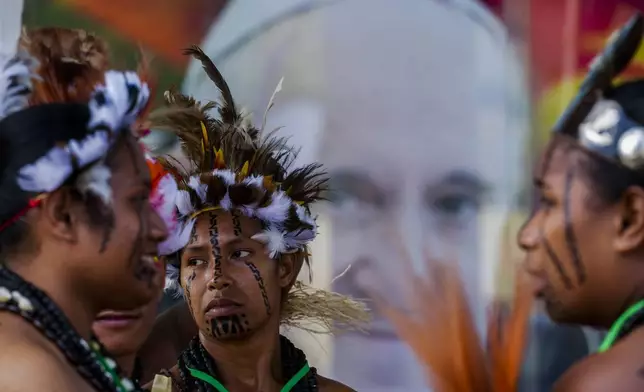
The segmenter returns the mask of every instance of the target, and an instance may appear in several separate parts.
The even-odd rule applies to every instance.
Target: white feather
[[[263,190],[263,186],[264,176],[253,175],[247,177],[242,180],[242,184],[249,186],[255,187]]]
[[[22,110],[28,106],[28,99],[32,89],[32,78],[36,78],[34,71],[38,65],[37,61],[25,52],[21,51],[14,57],[6,61],[0,55],[0,68],[1,72],[0,77],[0,117],[5,117],[15,112]]]
[[[171,174],[166,174],[160,179],[156,188],[150,197],[150,202],[153,208],[164,221],[168,230],[172,231],[178,223],[178,218],[176,212],[175,202],[178,190],[177,183]]]
[[[255,212],[256,217],[265,222],[270,222],[275,225],[282,225],[286,218],[290,207],[293,201],[282,191],[276,191],[271,196],[271,202],[267,207],[258,208]]]
[[[82,172],[80,174],[75,184],[77,189],[84,194],[92,194],[99,197],[105,205],[110,205],[112,201],[112,189],[110,185],[111,171],[103,162],[98,162]]]
[[[269,226],[269,228],[259,233],[252,236],[251,239],[263,243],[266,247],[267,252],[270,258],[276,258],[278,254],[284,253],[287,249],[285,245],[284,236],[283,232],[278,228]]]
[[[236,181],[235,182],[236,177],[235,173],[230,170],[223,170],[217,169],[212,172],[213,176],[217,176],[221,178],[225,185],[229,186],[234,185]]]
[[[192,218],[182,225],[180,224],[176,226],[175,230],[169,232],[168,238],[164,242],[159,245],[159,255],[168,255],[178,251],[186,246],[190,240],[191,235],[196,219]]]
[[[110,96],[106,92],[103,87],[100,86],[95,89],[93,97],[89,103],[90,115],[90,119],[88,126],[91,130],[100,127],[106,127],[110,132],[114,132],[118,122],[118,116],[116,112],[115,107],[111,100]],[[103,97],[106,101],[105,103],[101,103],[98,97],[102,91]]]
[[[80,167],[84,167],[89,164],[94,162],[105,156],[110,146],[108,133],[105,131],[99,131],[89,135],[81,141],[71,140],[68,144],[68,148],[71,153],[77,160]]]
[[[308,213],[307,209],[300,205],[296,204],[295,205],[296,213],[298,218],[300,221],[312,226],[315,228],[317,225],[315,219]]]
[[[233,209],[233,204],[230,198],[230,197],[228,190],[220,201],[220,207],[225,211],[229,211]]]
[[[50,192],[58,188],[69,176],[72,172],[72,166],[70,153],[66,148],[54,147],[45,155],[32,164],[27,165],[21,168],[18,175],[17,182],[20,188],[25,191],[41,193],[44,192]]]
[[[190,195],[187,191],[183,190],[179,190],[176,195],[175,204],[181,216],[184,217],[188,216],[194,212],[194,207],[191,202]]]
[[[202,203],[206,203],[206,197],[208,188],[207,184],[202,184],[198,176],[192,176],[189,181],[188,184],[189,187],[194,190],[197,195],[200,199]]]
[[[107,71],[104,77],[104,84],[96,87],[94,94],[90,102],[91,119],[89,125],[91,129],[98,126],[106,126],[114,133],[119,132],[124,129],[129,129],[131,124],[135,121],[139,113],[147,103],[149,99],[149,89],[147,85],[141,81],[136,73],[129,71],[124,72],[116,71]],[[102,103],[100,99],[105,99],[106,102]]]

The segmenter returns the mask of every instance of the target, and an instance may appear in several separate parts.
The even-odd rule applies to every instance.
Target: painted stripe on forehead
[[[212,247],[213,259],[213,282],[216,283],[221,278],[222,274],[222,268],[221,264],[222,260],[221,250],[219,240],[219,230],[217,217],[217,213],[211,213],[209,217],[209,232],[210,242]]]
[[[231,212],[232,218],[233,229],[235,237],[237,237],[241,236],[242,230],[240,216],[238,212],[237,211],[233,211]]]

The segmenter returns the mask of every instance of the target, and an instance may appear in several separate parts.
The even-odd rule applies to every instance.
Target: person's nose
[[[150,229],[149,231],[150,239],[159,244],[166,240],[168,238],[169,232],[168,228],[165,222],[156,210],[152,207],[152,213],[150,214],[150,218],[149,225]]]
[[[525,251],[528,252],[534,249],[538,246],[540,236],[538,226],[538,215],[534,212],[525,222],[522,226],[518,232],[517,243],[520,248]]]
[[[211,278],[208,283],[208,290],[215,291],[221,291],[225,289],[230,286],[232,282],[226,268],[221,260],[221,256],[214,256],[215,258],[212,269],[211,274]]]
[[[432,239],[427,236],[427,232],[422,219],[419,213],[421,212],[418,192],[414,192],[414,189],[406,189],[405,195],[402,199],[402,204],[398,206],[396,230],[397,240],[402,242],[400,244],[404,247],[414,272],[417,273],[424,271],[426,262],[425,257],[428,250],[434,247],[429,243]]]

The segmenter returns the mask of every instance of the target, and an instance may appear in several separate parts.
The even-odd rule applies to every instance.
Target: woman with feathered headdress
[[[217,391],[246,389],[274,391],[339,391],[352,389],[318,375],[315,369],[309,366],[305,354],[279,333],[280,325],[305,327],[305,322],[317,322],[325,333],[341,327],[360,327],[367,319],[363,305],[336,294],[310,288],[296,279],[303,265],[309,262],[308,246],[318,231],[310,207],[322,198],[326,189],[326,176],[318,163],[298,168],[291,167],[297,152],[283,139],[247,123],[235,103],[226,82],[210,59],[196,46],[186,52],[200,60],[207,74],[221,91],[221,101],[202,104],[189,97],[169,92],[165,95],[169,105],[150,116],[155,128],[177,132],[192,166],[186,169],[170,158],[165,163],[178,179],[180,190],[175,201],[182,227],[174,236],[176,256],[168,266],[167,288],[183,295],[200,332],[180,356],[176,366],[155,379],[152,391]],[[217,118],[209,113],[216,108]]]
[[[37,40],[22,43],[40,62],[22,52],[14,54],[20,31],[19,11],[16,22],[7,27],[4,19],[15,10],[5,6],[0,27],[3,33],[11,32],[11,43],[2,35],[2,49],[12,47],[12,54],[1,49],[0,190],[0,308],[3,376],[0,380],[1,390],[94,390],[119,392],[141,390],[106,352],[92,334],[92,323],[97,313],[106,308],[134,308],[150,301],[157,293],[152,282],[162,273],[156,258],[158,246],[167,235],[165,226],[148,201],[150,180],[144,157],[137,142],[138,132],[131,132],[134,122],[148,104],[149,88],[134,72],[116,72],[72,62],[70,57],[38,52]]]
[[[110,55],[107,43],[100,37],[83,30],[58,27],[43,27],[23,31],[20,44],[38,61],[37,74],[39,79],[34,82],[34,90],[29,98],[31,105],[54,103],[81,103],[90,100],[93,86],[103,82],[104,76],[110,65]],[[127,374],[135,380],[140,380],[144,373],[151,373],[159,369],[150,370],[146,365],[155,363],[154,356],[158,351],[153,352],[145,351],[141,357],[138,352],[152,329],[163,287],[163,274],[158,274],[155,284],[158,293],[147,303],[134,309],[112,310],[104,310],[99,314],[92,328],[97,337]],[[152,190],[150,198],[154,208],[164,220],[169,231],[176,226],[173,205],[170,201],[177,190],[173,177],[163,169],[162,165],[147,155],[146,160],[150,171]],[[144,60],[139,67],[138,73],[141,80],[150,81],[148,63]],[[140,129],[144,124],[147,108],[143,108],[139,113],[135,127]],[[163,243],[159,248],[159,255],[163,256],[166,252]]]

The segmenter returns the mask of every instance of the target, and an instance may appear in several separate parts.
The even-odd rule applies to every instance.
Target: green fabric
[[[196,369],[188,368],[188,369],[193,377],[201,380],[208,383],[220,392],[229,392],[220,382],[210,375]],[[310,369],[308,363],[306,363],[285,385],[281,390],[281,392],[288,392],[308,373]]]
[[[641,300],[628,308],[615,322],[611,327],[607,335],[598,349],[598,352],[601,353],[606,351],[612,347],[615,343],[624,325],[628,320],[630,318],[639,311],[644,308],[644,300]]]

